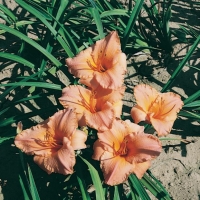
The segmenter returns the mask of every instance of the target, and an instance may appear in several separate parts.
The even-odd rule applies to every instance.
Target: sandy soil
[[[174,200],[200,200],[200,142],[199,138],[200,134],[200,122],[193,121],[182,117],[177,120],[169,137],[172,138],[186,139],[191,142],[186,144],[175,140],[167,141],[163,141],[163,150],[160,156],[152,164],[151,170],[155,177],[159,179],[166,188]],[[175,48],[171,59],[163,59],[158,56],[153,58],[151,56],[143,54],[137,55],[132,55],[130,59],[128,59],[128,73],[125,82],[128,89],[124,99],[124,115],[129,115],[130,109],[134,104],[134,101],[132,93],[132,88],[139,83],[146,83],[156,87],[159,91],[170,77],[174,70],[179,64],[190,47],[183,44],[178,44],[173,47]],[[185,66],[183,70],[172,87],[172,91],[173,91],[181,95],[183,99],[186,98],[195,92],[200,89],[199,75],[199,71],[193,69]],[[177,1],[172,8],[173,11],[171,27],[174,28],[178,27],[178,24],[186,22],[191,25],[200,27],[199,23],[200,19],[199,9],[190,7],[190,1]],[[15,184],[18,180],[18,178],[11,175],[21,166],[14,160],[5,159],[5,154],[5,153],[1,148],[0,153],[0,183],[5,193],[9,193],[9,188],[14,186],[15,188],[12,192],[18,194],[19,187],[15,187]],[[8,66],[4,70],[0,72],[0,80],[8,78],[11,76],[14,65],[9,65],[9,63],[2,63]],[[199,52],[195,52],[188,64],[198,68],[200,67],[200,63]],[[15,9],[15,6],[12,1],[6,1],[8,7]],[[12,154],[17,151],[12,148],[7,154]],[[9,195],[7,194],[5,199],[7,200],[11,199]],[[0,189],[0,199],[3,198]],[[42,120],[38,118],[33,120]],[[0,3],[4,3],[4,1],[0,1]],[[4,163],[1,162],[4,158]],[[11,167],[8,166],[14,166],[17,168]]]

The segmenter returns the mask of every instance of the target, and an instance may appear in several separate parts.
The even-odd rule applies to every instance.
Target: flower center
[[[106,71],[105,67],[102,66],[101,62],[95,63],[93,63],[89,60],[87,60],[87,62],[89,66],[92,70],[97,71],[101,73],[105,72]]]
[[[124,156],[127,155],[128,152],[127,145],[128,140],[125,138],[121,144],[119,149],[116,153],[116,155]]]
[[[54,139],[53,140],[52,134],[47,131],[45,135],[44,136],[44,140],[39,139],[35,139],[36,143],[37,143],[42,146],[44,147],[48,147],[49,148],[62,146],[62,143],[57,141]]]
[[[87,102],[81,93],[80,91],[80,94],[82,98],[81,104],[88,110],[92,113],[95,113],[96,111],[96,102],[95,98],[96,92],[94,91],[92,91],[92,93],[90,97],[89,102]]]
[[[158,95],[158,96],[152,104],[149,109],[149,114],[148,112],[149,118],[151,114],[154,118],[159,118],[161,119],[162,117],[166,117],[167,113],[168,114],[174,109],[175,105],[170,106],[166,105],[165,100],[163,97]],[[163,111],[164,109],[164,113]]]

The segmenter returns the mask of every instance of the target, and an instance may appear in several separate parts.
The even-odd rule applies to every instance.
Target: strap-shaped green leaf
[[[129,20],[124,32],[122,43],[122,50],[124,53],[124,51],[126,47],[127,41],[128,43],[129,36],[135,23],[138,16],[142,8],[144,0],[139,0],[141,1],[136,1],[135,7],[134,8],[132,12]]]
[[[55,112],[57,111],[56,107],[52,107],[53,106],[43,109],[36,110],[32,112],[19,114],[17,115],[15,115],[6,119],[1,120],[0,123],[0,127],[3,127],[13,123],[18,123],[16,122],[20,121],[30,118],[34,116],[39,115],[47,111],[53,113],[51,112]]]
[[[101,13],[100,17],[102,18],[115,15],[120,15],[118,16],[123,15],[129,17],[128,13],[127,15],[127,10],[119,9],[112,9],[114,10],[105,11]]]
[[[199,90],[196,92],[185,100],[184,99],[184,103],[186,106],[189,102],[190,103],[195,100],[200,96],[200,90]]]
[[[95,23],[96,24],[100,39],[102,39],[106,36],[105,35],[103,31],[103,27],[100,16],[98,9],[94,7],[91,7],[90,10],[92,16],[93,16]]]
[[[190,103],[184,105],[183,107],[195,107],[200,106],[200,100],[196,100],[198,101],[194,101]]]
[[[16,83],[1,84],[0,83],[1,88],[3,86],[32,86],[46,88],[58,90],[62,90],[61,86],[56,84],[47,83],[41,82],[14,82]]]
[[[34,68],[34,64],[21,57],[20,56],[8,53],[0,52],[0,57],[11,60],[15,61],[31,68]]]
[[[91,199],[88,193],[85,182],[82,172],[81,168],[77,163],[76,168],[76,170],[77,180],[79,184],[81,193],[82,195],[82,199],[85,200],[91,200]]]
[[[4,12],[10,19],[12,19],[13,22],[16,22],[17,20],[16,16],[7,8],[3,5],[0,4],[0,10]]]
[[[3,137],[1,138],[0,136],[0,144],[3,143],[3,142],[14,138],[14,136],[9,136],[11,137]]]
[[[195,113],[190,111],[181,110],[179,113],[180,116],[185,116],[183,117],[191,118],[196,120],[200,120],[200,114]]]
[[[30,199],[26,191],[24,183],[20,175],[19,176],[19,182],[22,189],[23,194],[24,198],[24,200],[30,200]]]
[[[163,190],[163,187],[160,187],[160,182],[158,185],[158,181],[155,179],[150,178],[147,174],[144,174],[143,178],[140,181],[144,186],[147,190],[148,189],[157,199],[162,200],[160,199],[165,200],[171,200],[171,199],[169,195],[166,191],[167,190]]]
[[[62,63],[59,61],[52,55],[41,46],[37,43],[28,37],[24,34],[18,31],[3,24],[0,24],[0,29],[2,29],[20,38],[34,47],[48,58],[58,67],[62,66]]]
[[[96,198],[97,199],[105,200],[104,191],[102,185],[101,180],[99,176],[98,171],[85,159],[80,156],[79,156],[87,165],[89,169],[90,174],[95,188]]]
[[[142,200],[151,200],[149,196],[145,190],[143,186],[136,176],[133,174],[132,173],[129,177],[129,179],[135,189]]]
[[[200,41],[200,34],[199,36],[194,43],[184,58],[174,72],[168,81],[162,89],[161,92],[165,92],[172,84],[181,71],[182,69],[188,61],[193,53],[197,47]]]
[[[34,200],[40,200],[39,193],[38,195],[37,187],[36,187],[34,179],[30,168],[28,164],[28,172],[30,185],[30,189],[31,195],[33,199]]]

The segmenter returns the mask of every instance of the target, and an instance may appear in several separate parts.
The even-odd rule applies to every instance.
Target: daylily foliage
[[[144,132],[144,127],[136,124],[141,121],[145,121],[152,124],[156,130],[159,136],[168,134],[171,130],[174,122],[177,117],[177,113],[182,107],[183,103],[178,95],[171,92],[161,94],[153,88],[147,85],[139,85],[134,88],[134,93],[137,105],[132,108],[131,115],[135,123],[121,120],[123,102],[122,101],[125,89],[123,85],[124,75],[126,72],[126,55],[121,51],[120,38],[115,30],[106,37],[80,53],[75,58],[66,58],[66,63],[69,70],[72,74],[78,78],[80,83],[86,85],[73,85],[63,88],[62,95],[59,100],[65,109],[57,112],[52,117],[37,125],[23,131],[20,125],[18,129],[18,134],[15,139],[15,145],[24,152],[28,154],[34,155],[34,161],[44,170],[49,174],[53,172],[64,174],[72,174],[76,159],[74,150],[86,148],[85,142],[87,139],[86,131],[79,130],[78,127],[91,128],[96,129],[98,138],[95,142],[93,148],[94,153],[92,158],[100,161],[100,166],[103,172],[105,183],[109,185],[116,185],[122,183],[127,180],[128,176],[133,172],[140,179],[150,166],[151,160],[157,157],[161,151],[161,143],[157,137]]]

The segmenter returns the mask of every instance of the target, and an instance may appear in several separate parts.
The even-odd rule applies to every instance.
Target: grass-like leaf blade
[[[28,5],[28,4],[21,0],[16,0],[16,2],[26,9],[28,11],[34,15],[41,20],[43,24],[47,26],[47,27],[56,38],[60,44],[65,50],[69,57],[73,57],[73,54],[69,48],[66,44],[65,42],[58,33],[44,17],[41,13],[34,8]]]
[[[20,56],[8,53],[0,52],[0,57],[7,59],[12,60],[16,62],[20,63],[31,68],[34,68],[34,64],[21,57]]]
[[[86,186],[85,181],[83,176],[81,167],[77,164],[76,166],[76,170],[77,180],[80,187],[80,190],[82,195],[82,199],[85,200],[91,200],[91,199],[88,193]]]
[[[48,111],[50,113],[56,112],[57,111],[56,107],[51,107],[53,106],[43,109],[40,109],[33,112],[23,113],[21,115],[17,114],[19,115],[15,115],[9,118],[1,120],[0,123],[0,127],[3,127],[13,123],[17,123],[19,121],[25,120],[34,116],[39,115],[43,113]]]
[[[139,195],[142,200],[151,200],[149,196],[145,190],[141,183],[138,179],[134,174],[131,174],[129,177],[129,179],[135,189]]]
[[[128,41],[129,36],[135,23],[139,13],[140,13],[140,11],[142,8],[144,0],[139,0],[141,1],[136,1],[135,7],[134,8],[131,14],[130,18],[126,27],[123,35],[122,46],[122,50],[124,53],[124,51],[126,47],[126,45]]]
[[[79,156],[87,165],[89,169],[90,174],[95,188],[96,198],[97,199],[105,200],[104,191],[102,185],[101,180],[99,176],[98,171],[85,159],[80,156]]]
[[[161,91],[161,92],[165,92],[172,84],[181,71],[182,69],[188,61],[193,53],[197,47],[200,41],[200,34],[199,36],[194,43],[184,58],[174,72],[168,81],[164,86]]]
[[[3,142],[14,138],[14,136],[9,136],[11,137],[4,137],[0,138],[0,144],[3,143]]]
[[[168,193],[159,186],[161,185],[158,185],[158,181],[155,181],[155,178],[154,181],[146,174],[144,174],[143,178],[140,180],[141,182],[145,187],[147,189],[158,199],[167,200],[171,200],[171,199]]]
[[[0,4],[0,10],[6,14],[13,22],[16,22],[17,20],[16,16],[12,13],[10,9],[6,8],[5,6]]]
[[[26,191],[25,186],[22,179],[20,175],[19,176],[19,182],[22,189],[23,195],[24,196],[24,200],[30,200],[30,199]]]
[[[43,54],[48,58],[58,67],[62,66],[62,63],[59,61],[52,55],[41,46],[37,43],[28,37],[24,34],[18,31],[3,24],[0,24],[0,29],[2,29],[20,38],[26,42],[28,43],[39,51]]]
[[[189,97],[185,100],[184,99],[184,103],[186,106],[189,102],[190,103],[196,99],[200,96],[200,90],[198,90],[198,91]]]
[[[39,193],[38,195],[37,187],[36,187],[34,179],[30,168],[28,164],[28,171],[30,186],[30,190],[33,200],[40,200]]]
[[[196,120],[200,120],[200,114],[195,113],[193,112],[182,110],[179,112],[179,116],[183,116],[189,118],[195,119]]]
[[[183,107],[195,107],[200,106],[200,100],[196,100],[198,101],[194,101],[190,103],[184,105]]]
[[[129,15],[128,15],[126,10],[120,9],[112,9],[114,10],[105,11],[101,13],[100,17],[102,18],[114,15],[120,15],[118,16],[123,15],[129,17]]]
[[[1,88],[3,86],[32,86],[46,88],[57,90],[62,90],[60,85],[50,83],[38,82],[16,82],[14,83],[0,84]]]
[[[99,11],[98,12],[97,8],[91,7],[90,9],[92,17],[93,16],[95,23],[96,24],[100,39],[103,39],[105,36],[103,31],[103,27],[100,16]]]

